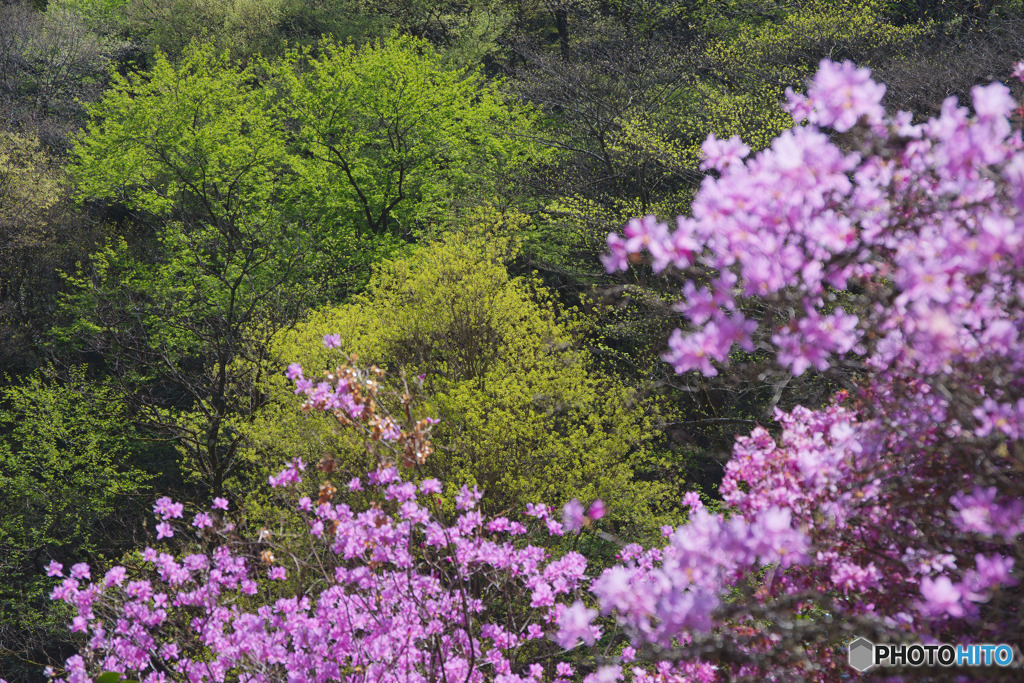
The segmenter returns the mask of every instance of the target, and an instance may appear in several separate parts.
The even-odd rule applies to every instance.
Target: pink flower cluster
[[[739,515],[729,519],[700,509],[691,514],[690,523],[673,531],[667,548],[643,553],[618,566],[605,570],[592,587],[604,613],[615,612],[634,638],[656,643],[667,648],[677,639],[710,630],[713,624],[712,614],[738,578],[755,568],[765,565],[788,566],[806,561],[807,540],[803,533],[792,527],[790,510],[772,508],[761,512],[753,522]]]
[[[693,217],[680,217],[675,232],[652,217],[631,221],[624,238],[609,235],[609,270],[628,268],[629,255],[647,251],[657,271],[671,264],[683,270],[696,263],[717,273],[708,287],[687,289],[681,307],[699,329],[674,335],[666,358],[681,372],[696,369],[710,376],[735,343],[749,350],[758,325],[739,312],[737,295],[784,303],[799,315],[769,332],[781,364],[797,375],[812,367],[822,372],[848,353],[865,355],[864,333],[875,330],[882,339],[866,360],[882,368],[897,360],[929,374],[992,349],[1019,371],[1019,319],[1012,315],[1018,293],[1014,278],[1024,259],[1018,215],[1024,204],[1024,154],[1019,133],[1012,133],[1007,117],[1016,105],[1002,84],[974,88],[975,119],[951,97],[938,119],[912,126],[905,115],[886,121],[878,104],[885,88],[869,80],[867,70],[824,62],[806,97],[792,95],[792,101],[805,107],[814,121],[857,136],[852,149],[840,147],[814,125],[795,128],[780,135],[769,148],[742,163],[720,164],[721,143],[706,146],[722,176],[706,178],[692,205]],[[833,310],[833,294],[854,282],[880,289],[877,305],[853,311]],[[889,150],[883,155],[871,154],[877,147]]]
[[[660,565],[612,568],[593,586],[603,605],[632,630],[636,642],[668,647],[667,638],[711,629],[733,637],[754,661],[766,662],[792,644],[715,601],[731,585],[737,590],[751,575],[751,551],[721,530],[777,521],[797,561],[758,586],[748,616],[775,604],[806,615],[815,609],[903,638],[1019,643],[1022,634],[1015,615],[1024,509],[1024,445],[1024,141],[1008,119],[1018,106],[1002,83],[972,89],[973,113],[950,97],[937,118],[918,124],[905,112],[889,118],[880,105],[885,87],[872,81],[868,70],[824,61],[805,96],[789,93],[789,106],[798,127],[780,135],[770,147],[752,156],[737,141],[705,143],[707,165],[720,173],[705,180],[692,205],[692,217],[679,217],[674,232],[652,217],[631,222],[623,237],[609,235],[608,270],[623,269],[647,256],[656,271],[671,265],[705,284],[685,283],[678,307],[692,325],[673,334],[665,358],[679,371],[714,376],[735,348],[774,348],[776,362],[795,376],[813,371],[843,378],[857,388],[823,409],[776,412],[780,435],[760,427],[738,441],[720,491],[737,514],[728,523],[699,512],[674,534]],[[823,673],[835,667],[836,635],[821,625],[800,635],[801,648],[818,641],[813,657]],[[693,567],[667,555],[680,552],[678,538],[692,538],[689,550],[711,547],[731,549]],[[759,559],[784,569],[786,558],[769,554]],[[663,607],[673,589],[678,597],[675,608]],[[716,566],[726,573],[700,585]]]
[[[68,660],[68,681],[86,680],[87,669],[127,672],[149,682],[169,680],[224,681],[241,671],[242,680],[337,680],[347,671],[366,681],[414,681],[445,677],[452,680],[539,683],[544,669],[536,665],[514,674],[529,642],[549,636],[567,642],[558,625],[579,633],[577,607],[567,608],[563,601],[582,587],[588,562],[574,551],[553,559],[542,547],[520,542],[527,528],[504,518],[485,520],[476,507],[480,492],[465,488],[459,498],[460,515],[450,524],[440,523],[430,509],[440,485],[435,479],[416,484],[401,480],[395,467],[373,471],[366,479],[386,503],[358,511],[343,503],[303,504],[312,536],[322,537],[334,558],[317,594],[273,598],[277,591],[254,574],[252,561],[230,547],[224,524],[209,525],[210,513],[198,513],[203,522],[192,525],[220,543],[208,553],[194,553],[178,558],[148,547],[142,554],[150,578],[127,581],[125,567],[114,567],[98,582],[82,584],[89,576],[88,565],[78,564],[51,597],[69,603],[78,612],[71,627],[88,635],[86,655]],[[511,589],[521,592],[530,606],[510,621],[487,607],[507,598]],[[180,504],[162,498],[157,505],[157,516],[182,512]],[[286,581],[286,568],[275,564],[266,570],[269,581]],[[600,631],[584,629],[583,638],[591,644]],[[62,576],[62,566],[51,565],[51,575]],[[288,479],[288,469],[276,478]],[[274,553],[263,551],[264,562]]]

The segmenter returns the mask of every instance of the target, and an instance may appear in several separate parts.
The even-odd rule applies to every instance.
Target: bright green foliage
[[[137,683],[137,681],[126,679],[124,679],[120,673],[112,672],[106,672],[97,677],[95,683]]]
[[[103,100],[89,109],[94,119],[74,151],[80,196],[115,199],[136,210],[180,223],[187,232],[200,223],[224,234],[273,229],[274,223],[298,225],[311,241],[304,266],[319,273],[318,284],[336,297],[364,285],[372,263],[393,252],[405,237],[430,224],[449,222],[453,210],[499,192],[501,175],[539,153],[520,137],[532,123],[529,113],[508,104],[495,86],[484,84],[480,75],[450,70],[428,44],[408,37],[359,49],[323,42],[318,57],[307,50],[293,52],[282,62],[261,64],[261,71],[239,65],[209,45],[188,48],[177,67],[159,54],[151,73],[118,77]],[[262,87],[264,69],[275,78],[275,87]]]
[[[602,371],[579,343],[583,322],[572,312],[561,309],[548,292],[529,280],[511,277],[503,264],[517,252],[509,236],[491,231],[474,234],[452,234],[406,258],[388,262],[376,273],[366,294],[350,305],[318,310],[294,330],[281,335],[273,351],[280,359],[300,360],[306,368],[327,367],[338,358],[319,346],[324,333],[340,333],[343,351],[358,353],[361,364],[376,363],[388,369],[387,382],[402,387],[401,377],[426,401],[417,405],[418,412],[442,419],[434,431],[437,450],[424,467],[424,475],[438,475],[453,491],[463,484],[479,484],[491,510],[521,510],[527,502],[605,499],[616,521],[654,529],[655,511],[664,507],[664,484],[636,481],[633,469],[650,459],[655,435],[645,401]],[[331,445],[329,421],[295,430],[294,425],[254,425],[254,433],[272,434],[264,445],[286,457]],[[313,447],[292,442],[298,433],[312,435]],[[358,452],[347,454],[350,471],[359,471]],[[507,228],[511,222],[500,219],[496,223]],[[426,376],[421,390],[416,376]]]
[[[179,67],[172,66],[165,57],[158,55],[152,71],[146,74],[115,75],[113,85],[102,101],[88,108],[93,119],[73,152],[77,164],[72,168],[82,196],[117,199],[132,208],[189,222],[199,221],[224,229],[239,229],[273,219],[272,207],[280,198],[281,176],[286,170],[285,140],[278,124],[269,116],[267,92],[253,85],[253,74],[207,46],[190,49]]]
[[[30,645],[33,638],[46,638],[50,627],[58,634],[66,627],[64,621],[50,623],[47,594],[54,582],[43,575],[44,568],[51,559],[66,563],[86,560],[99,563],[114,558],[133,540],[131,529],[135,526],[150,476],[130,464],[140,445],[127,414],[112,392],[88,382],[84,368],[73,368],[68,377],[60,378],[52,367],[18,384],[9,383],[0,390],[0,635],[11,650]]]
[[[471,204],[495,195],[502,174],[537,156],[539,151],[523,139],[532,121],[526,109],[508,103],[498,88],[474,72],[452,71],[427,42],[403,36],[356,49],[329,41],[320,44],[316,56],[308,50],[291,53],[277,73],[281,81],[284,115],[295,122],[300,153],[295,165],[303,179],[301,193],[304,202],[340,229],[353,231],[356,240],[366,236],[408,236],[426,225],[447,221],[453,206]]]

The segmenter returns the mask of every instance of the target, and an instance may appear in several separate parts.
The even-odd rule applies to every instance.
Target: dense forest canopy
[[[1014,515],[1021,511],[1018,348],[1020,212],[1015,65],[1024,55],[1024,5],[1014,0],[480,0],[0,0],[0,680],[41,682],[86,648],[78,585],[86,561],[97,579],[143,571],[154,532],[194,558],[214,538],[266,571],[233,609],[246,611],[267,597],[319,596],[334,570],[355,570],[305,533],[312,523],[383,547],[389,522],[326,515],[308,501],[344,503],[369,514],[421,496],[438,524],[414,516],[398,535],[407,545],[474,524],[475,513],[509,538],[503,552],[534,583],[517,594],[493,578],[508,567],[481,553],[473,579],[451,575],[467,548],[367,560],[372,570],[408,562],[439,583],[420,595],[460,628],[446,657],[484,637],[504,649],[480,674],[471,659],[450,675],[522,675],[524,680],[670,680],[756,679],[770,663],[819,681],[847,675],[844,644],[853,635],[888,640],[970,634],[984,610],[984,637],[1020,639]],[[822,434],[871,460],[885,476],[918,481],[863,515],[903,509],[931,521],[935,552],[912,571],[864,559],[882,540],[849,533],[817,465]],[[714,579],[639,609],[613,591],[627,561],[647,572],[672,557],[718,568]],[[789,224],[817,189],[782,172],[785,145],[830,193],[810,220],[817,232],[771,232]],[[892,406],[917,405],[955,441],[975,417],[986,426],[959,452]],[[882,424],[900,424],[935,460],[913,461],[902,442],[876,449]],[[818,501],[771,519],[756,516],[779,501],[795,470],[807,478],[791,495]],[[169,626],[162,636],[209,665],[221,651]],[[672,556],[687,527],[732,550]],[[304,509],[266,484],[298,479],[297,458],[307,464]],[[811,569],[778,548],[826,547],[832,538],[836,551]],[[479,599],[493,622],[473,621],[445,600]],[[913,585],[917,593],[875,593],[882,570]],[[900,620],[899,600],[935,620],[916,631]],[[960,324],[984,342],[959,357],[951,351]],[[956,410],[932,402],[960,391],[980,397]],[[919,498],[967,512],[948,524]],[[192,535],[168,533],[184,510],[197,521]],[[1000,315],[943,308],[959,296]],[[308,569],[277,570],[273,555],[308,560]],[[418,493],[401,493],[386,466],[395,464]],[[372,676],[353,660],[327,678]],[[94,675],[113,665],[126,663],[98,659],[77,663]],[[565,605],[536,595],[538,581],[567,597]],[[842,612],[864,630],[847,634],[831,619]],[[855,480],[865,473],[838,459],[828,465]],[[149,680],[186,680],[168,663]],[[696,603],[708,606],[707,621],[680,617]],[[242,680],[237,661],[209,679]],[[445,678],[421,663],[401,675]],[[857,203],[869,191],[888,198],[885,206]],[[131,602],[103,604],[108,620]],[[915,258],[935,272],[915,280]],[[945,276],[943,294],[919,294]],[[929,144],[958,163],[919,152]],[[987,460],[986,447],[1018,466]],[[690,628],[719,638],[690,641]],[[1011,90],[977,90],[995,79]]]

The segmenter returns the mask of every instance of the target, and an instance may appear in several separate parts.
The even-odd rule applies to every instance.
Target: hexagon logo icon
[[[848,660],[851,667],[860,672],[868,671],[874,664],[874,644],[862,637],[858,637],[849,644],[848,656]]]

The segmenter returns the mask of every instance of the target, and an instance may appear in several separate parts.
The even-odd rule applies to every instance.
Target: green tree
[[[225,232],[237,232],[246,226],[281,219],[276,215],[288,166],[284,135],[278,122],[268,113],[269,94],[255,83],[253,69],[235,65],[225,53],[217,53],[211,45],[195,45],[177,67],[158,54],[151,72],[115,75],[113,85],[101,101],[89,107],[91,121],[72,153],[72,171],[82,197],[116,199],[131,209],[182,223],[187,228],[202,222]]]
[[[0,643],[0,675],[23,680],[29,675],[15,663],[17,657],[39,658],[66,639],[66,617],[52,613],[48,593],[54,582],[43,573],[50,560],[66,563],[88,561],[99,565],[116,558],[133,543],[151,475],[137,467],[141,441],[116,393],[90,382],[83,367],[72,368],[68,376],[61,377],[50,367],[17,384],[9,383],[0,390]]]
[[[412,235],[427,225],[447,222],[454,208],[469,206],[501,194],[503,176],[542,154],[529,140],[533,118],[527,109],[508,100],[495,83],[487,83],[479,73],[453,70],[427,42],[410,37],[399,37],[358,48],[324,40],[316,50],[293,51],[276,71],[280,81],[282,114],[296,127],[297,169],[302,178],[302,202],[328,218],[337,230],[352,232],[355,238]]]

